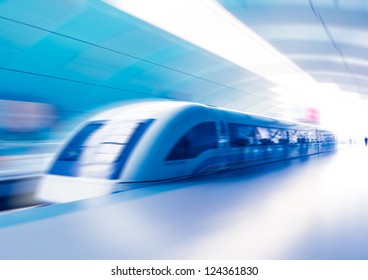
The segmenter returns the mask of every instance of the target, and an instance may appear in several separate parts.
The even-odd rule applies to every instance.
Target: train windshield
[[[140,138],[153,120],[148,120],[129,120],[109,122],[105,121],[98,121],[89,123],[78,132],[66,146],[48,173],[52,174],[67,176],[96,178],[117,179],[123,166],[129,155]]]

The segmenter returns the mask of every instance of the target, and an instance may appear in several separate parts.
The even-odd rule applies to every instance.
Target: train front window
[[[134,121],[124,121],[122,122],[115,122],[108,125],[93,134],[87,141],[84,147],[84,152],[80,160],[81,162],[85,162],[87,166],[87,164],[108,164],[117,161],[118,157],[123,151],[126,147],[128,143],[131,136],[138,126],[140,122]]]
[[[81,177],[97,178],[116,179],[119,174],[122,167],[133,148],[145,130],[153,120],[125,120],[123,121],[114,121],[110,122],[102,121],[89,123],[72,139],[62,152],[49,173],[59,175]]]
[[[97,131],[101,129],[101,127],[103,127],[105,123],[104,121],[99,121],[101,122],[94,122],[90,123],[83,128],[82,129],[69,143],[59,156],[58,160],[69,161],[75,161],[79,160],[80,157],[84,150],[84,144],[88,139],[90,137]]]

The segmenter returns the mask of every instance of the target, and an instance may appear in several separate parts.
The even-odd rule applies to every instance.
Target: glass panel
[[[319,131],[320,137],[320,141],[322,142],[329,143],[333,143],[335,142],[335,138],[334,134],[328,131]]]
[[[109,163],[116,162],[128,143],[132,135],[136,129],[139,123],[138,121],[118,121],[120,122],[109,123],[106,127],[101,133],[101,137],[98,137],[94,142],[91,138],[91,143],[93,142],[95,143],[88,148],[89,153],[82,159],[82,164],[97,163]]]
[[[169,155],[166,160],[168,161],[175,160],[191,159],[196,157],[205,151],[210,149],[214,149],[218,148],[218,141],[216,131],[216,126],[214,122],[205,122],[197,125],[188,131],[178,142],[171,151]]]
[[[280,144],[288,144],[289,142],[289,136],[288,131],[284,129],[280,129],[279,132],[278,137],[279,137],[278,139]]]
[[[151,120],[144,121],[136,120],[123,120],[125,121],[107,122],[103,121],[90,123],[85,126],[69,143],[62,152],[50,171],[51,174],[55,174],[67,176],[92,177],[95,178],[112,178],[110,177],[117,174],[117,169],[121,164],[121,159],[126,149],[130,150],[129,146],[133,137],[139,129],[138,128],[149,124]]]
[[[316,130],[312,129],[314,130],[309,130],[308,133],[308,141],[312,143],[314,143],[318,141],[317,136]]]
[[[261,127],[256,127],[258,136],[259,136],[259,141],[261,145],[267,145],[272,143],[271,140],[271,136],[272,132],[269,128]]]
[[[230,141],[230,146],[233,147],[243,147],[256,144],[254,127],[247,125],[241,124],[229,123]]]
[[[293,143],[292,144],[298,143],[298,137],[299,133],[298,130],[288,130],[289,138],[289,143]]]
[[[309,132],[304,130],[288,130],[289,136],[289,143],[305,143],[309,142]]]
[[[75,161],[79,160],[80,157],[84,151],[84,147],[88,146],[88,138],[90,138],[94,139],[93,135],[99,130],[103,127],[104,123],[103,122],[101,123],[91,123],[85,126],[69,143],[65,148],[59,157],[58,160],[67,161]]]

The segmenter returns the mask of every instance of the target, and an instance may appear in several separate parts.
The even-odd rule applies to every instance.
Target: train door
[[[318,139],[317,130],[313,128],[308,131],[308,138],[309,150],[309,154],[314,154],[319,153],[319,146]]]
[[[287,131],[288,141],[287,148],[286,146],[287,151],[286,153],[288,158],[292,158],[300,156],[299,155],[299,151],[300,145],[298,142],[298,140],[299,130],[295,129],[290,129],[288,130]]]
[[[218,149],[214,152],[216,153],[215,157],[218,164],[216,169],[219,171],[223,170],[228,169],[229,159],[229,135],[227,125],[226,114],[219,110],[218,111],[214,111],[217,127],[218,143]]]
[[[265,127],[257,126],[255,132],[256,132],[257,146],[257,153],[255,153],[256,160],[259,161],[265,162],[270,161],[271,157],[272,159],[273,149],[271,144],[271,140],[273,132],[269,128]]]

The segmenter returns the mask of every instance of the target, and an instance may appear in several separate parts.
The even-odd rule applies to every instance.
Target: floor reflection
[[[368,148],[341,149],[338,153],[315,156],[302,160],[298,159],[288,162],[282,162],[211,176],[130,191],[84,201],[29,210],[23,215],[33,215],[32,221],[18,223],[0,228],[1,258],[52,259],[238,259],[368,259],[368,242],[365,237],[368,233],[368,181],[365,168],[368,164]],[[13,215],[18,219],[22,215],[18,212]],[[2,219],[9,216],[0,216],[0,226]]]

